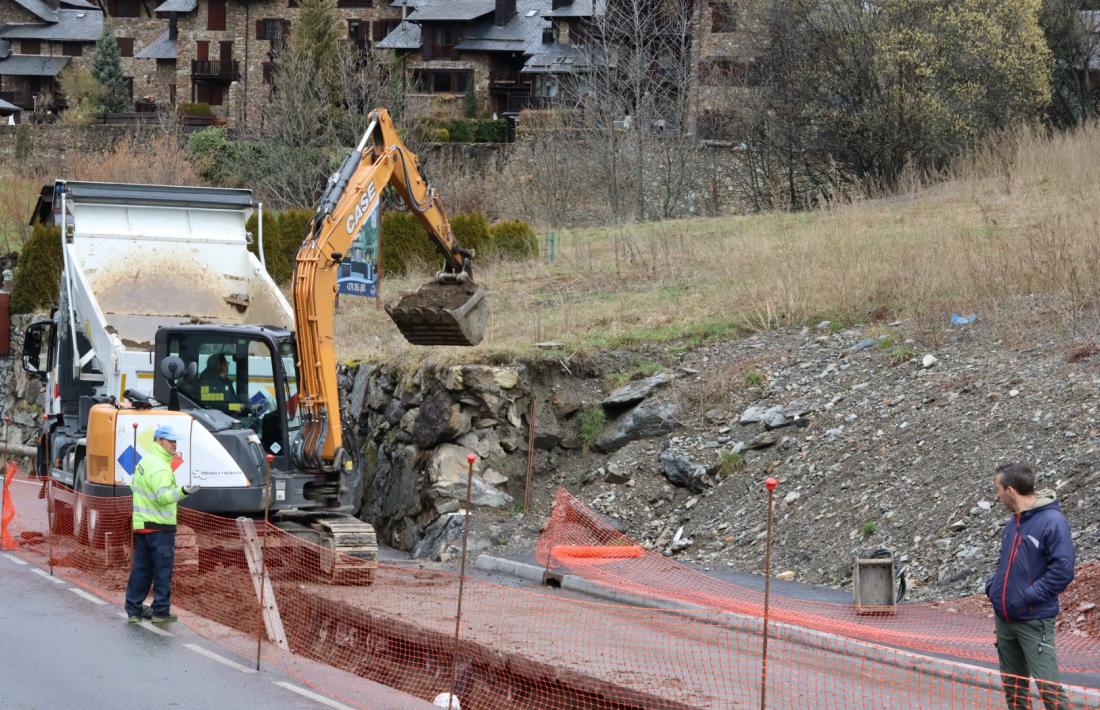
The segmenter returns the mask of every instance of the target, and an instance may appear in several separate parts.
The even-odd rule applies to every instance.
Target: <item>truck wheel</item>
[[[47,487],[47,494],[49,510],[49,529],[51,534],[56,535],[73,535],[73,512],[70,506],[65,505],[57,501],[54,494],[55,489],[52,484]]]

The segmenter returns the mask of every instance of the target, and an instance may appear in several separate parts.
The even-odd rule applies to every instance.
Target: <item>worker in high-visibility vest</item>
[[[143,604],[152,586],[154,596],[151,610],[153,623],[162,624],[177,620],[170,610],[171,581],[174,558],[178,502],[200,489],[198,485],[178,485],[171,465],[176,454],[177,436],[170,427],[161,425],[155,429],[153,446],[136,466],[131,484],[132,498],[133,559],[125,600],[125,610],[130,623],[140,623],[146,610]]]

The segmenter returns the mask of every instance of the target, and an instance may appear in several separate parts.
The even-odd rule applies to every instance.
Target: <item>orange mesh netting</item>
[[[716,583],[604,530],[585,508],[561,494],[538,550],[541,556],[556,545],[568,545],[553,563],[609,586],[684,605],[676,609],[598,603],[542,588],[528,590],[466,578],[458,642],[455,638],[459,575],[401,565],[378,565],[368,585],[364,574],[339,577],[325,571],[333,559],[324,549],[271,527],[181,509],[172,603],[192,628],[245,657],[255,657],[257,635],[263,634],[262,660],[349,706],[378,709],[428,707],[435,697],[455,689],[463,710],[590,708],[604,710],[760,707],[762,634],[758,594]],[[794,605],[785,600],[775,606],[768,648],[766,708],[967,708],[992,710],[1003,706],[999,676],[991,670],[945,661],[933,661],[894,649],[848,641],[837,634],[924,649],[961,656],[949,638],[972,650],[972,658],[990,659],[988,624],[939,623],[931,609],[906,607],[894,618],[857,619],[844,607]],[[48,490],[42,482],[19,476],[10,487],[17,514],[11,525],[21,558],[43,567],[120,605],[130,568],[130,498],[86,498],[54,484]],[[1094,646],[1059,637],[1064,657],[1074,668],[1096,670]],[[1067,685],[1074,708],[1097,702],[1096,691]],[[250,571],[249,556],[257,547],[271,587]],[[265,624],[258,588],[270,610]]]

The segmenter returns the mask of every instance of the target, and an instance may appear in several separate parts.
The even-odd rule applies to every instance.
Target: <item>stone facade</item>
[[[24,23],[40,23],[41,19],[18,4],[9,0],[4,0],[0,2],[0,26],[11,23],[21,24]]]
[[[209,30],[211,0],[199,0],[196,10],[178,18],[176,78],[178,103],[193,102],[211,103],[212,109],[216,114],[245,123],[254,120],[269,91],[267,80],[271,72],[272,47],[278,40],[267,39],[267,34],[292,33],[300,11],[286,0],[271,0],[243,5],[233,2],[225,1],[225,30]],[[389,2],[376,0],[368,7],[337,7],[346,31],[350,34],[352,21],[363,23],[360,37],[369,44],[376,23],[395,21],[401,19],[401,8],[391,8]],[[236,63],[236,71],[226,72],[226,79],[199,79],[193,75],[193,63],[200,59],[200,43],[205,43],[206,61],[221,62],[224,58]],[[220,65],[212,69],[225,69]]]
[[[121,46],[125,44],[132,44],[132,56],[121,58],[123,73],[132,83],[134,101],[152,100],[159,106],[167,106],[171,104],[171,85],[175,80],[174,73],[174,63],[164,60],[142,59],[135,56],[167,30],[168,24],[164,19],[155,17],[142,17],[138,18],[111,18],[107,20]],[[171,68],[169,73],[163,64]]]
[[[487,54],[463,53],[462,58],[457,60],[424,60],[414,55],[407,60],[406,65],[409,107],[415,115],[432,116],[438,118],[464,118],[465,92],[445,93],[424,93],[418,92],[413,78],[417,70],[464,70],[472,72],[478,106],[478,115],[485,115],[491,111],[490,92],[490,58]]]
[[[725,27],[715,27],[718,12],[714,8],[715,3],[700,3],[696,10],[693,26],[693,37],[697,56],[701,59],[694,64],[691,82],[693,95],[690,104],[697,115],[693,118],[713,122],[726,123],[731,122],[748,97],[751,68],[757,54],[750,27],[753,16],[742,7],[730,20]],[[705,133],[716,128],[711,126],[700,128]],[[733,6],[723,0],[720,4],[728,8]]]
[[[69,154],[107,154],[122,138],[138,129],[124,126],[104,126],[100,125],[74,126],[58,124],[29,125],[31,136],[31,157],[27,167],[27,175],[37,171],[52,175],[65,173]],[[17,126],[0,125],[0,164],[14,164]]]

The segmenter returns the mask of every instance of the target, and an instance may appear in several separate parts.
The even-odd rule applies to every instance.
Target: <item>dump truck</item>
[[[134,467],[153,445],[152,432],[165,423],[179,434],[176,481],[202,487],[182,505],[209,513],[259,516],[268,505],[275,524],[319,544],[332,554],[320,555],[323,571],[335,575],[376,555],[373,527],[355,518],[363,497],[364,463],[353,429],[340,412],[333,335],[336,288],[343,256],[387,186],[392,186],[422,222],[445,262],[435,280],[386,309],[410,343],[472,345],[481,340],[489,312],[482,288],[472,281],[472,255],[454,241],[440,197],[424,178],[415,155],[402,144],[385,110],[372,111],[367,131],[328,184],[295,261],[292,307],[251,250],[247,222],[256,206],[249,190],[55,181],[52,220],[61,227],[63,262],[58,304],[51,317],[28,326],[23,349],[23,369],[46,383],[45,415],[37,447],[37,473],[65,485],[50,487],[51,521],[87,544],[102,546],[107,527],[96,500],[128,494]]]

